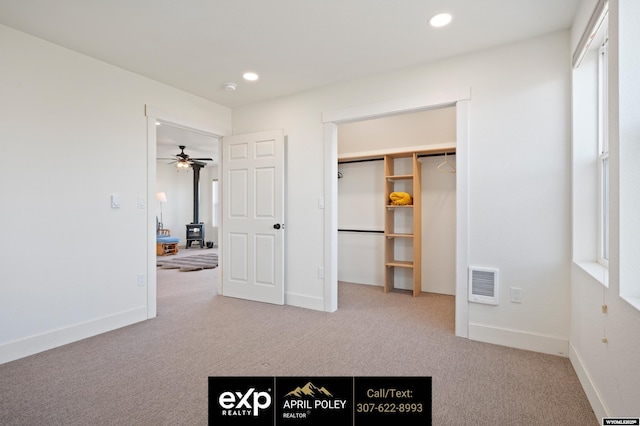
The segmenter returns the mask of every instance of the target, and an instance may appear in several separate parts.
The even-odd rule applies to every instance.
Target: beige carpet
[[[218,296],[215,289],[216,269],[183,274],[175,270],[158,269],[158,317],[154,319],[0,366],[0,425],[207,425],[207,376],[240,375],[294,376],[333,375],[358,376],[386,375],[433,376],[433,425],[599,425],[568,359],[456,338],[453,333],[454,299],[450,296],[424,294],[416,298],[402,292],[384,294],[379,287],[341,283],[339,289],[339,310],[333,314],[286,306],[277,306]]]

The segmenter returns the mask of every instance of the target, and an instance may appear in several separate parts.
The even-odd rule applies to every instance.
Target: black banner
[[[400,424],[407,426],[432,424],[432,377],[404,377],[392,376],[372,377],[294,376],[290,377],[209,377],[209,424],[223,426],[289,426],[293,425],[306,426],[331,425],[360,426],[382,422],[382,424]]]

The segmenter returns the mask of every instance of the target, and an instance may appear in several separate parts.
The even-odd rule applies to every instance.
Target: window
[[[597,5],[573,57],[572,101],[572,189],[573,261],[604,285],[608,287],[609,246],[610,230],[610,161],[609,157],[608,62],[608,1],[600,0]]]
[[[608,112],[608,68],[607,64],[608,60],[607,49],[608,38],[606,31],[607,25],[603,25],[604,29],[603,40],[599,49],[598,68],[598,149],[599,153],[598,176],[599,187],[598,190],[598,206],[599,210],[598,219],[598,262],[608,267],[609,255],[609,169],[609,147],[608,124],[609,115]]]
[[[212,227],[219,227],[219,199],[218,182],[217,178],[212,181]]]

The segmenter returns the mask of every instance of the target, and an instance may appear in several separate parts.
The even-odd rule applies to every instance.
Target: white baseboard
[[[569,342],[569,358],[574,369],[578,377],[582,387],[588,399],[595,414],[598,419],[602,419],[604,417],[611,417],[611,414],[602,400],[599,393],[578,352],[571,342]]]
[[[324,311],[324,300],[321,298],[316,298],[298,294],[292,293],[285,293],[285,304],[288,305],[321,311]]]
[[[550,336],[494,327],[490,327],[482,325],[469,323],[469,328],[468,339],[510,347],[543,353],[567,357],[569,353],[568,339]]]
[[[141,307],[77,324],[20,339],[2,344],[0,344],[0,364],[6,363],[15,360],[77,341],[139,322],[147,319],[147,309],[145,305]]]

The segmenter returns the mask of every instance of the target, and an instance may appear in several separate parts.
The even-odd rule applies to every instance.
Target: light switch
[[[119,209],[120,207],[120,196],[117,194],[112,194],[111,197],[111,207],[115,209]]]

